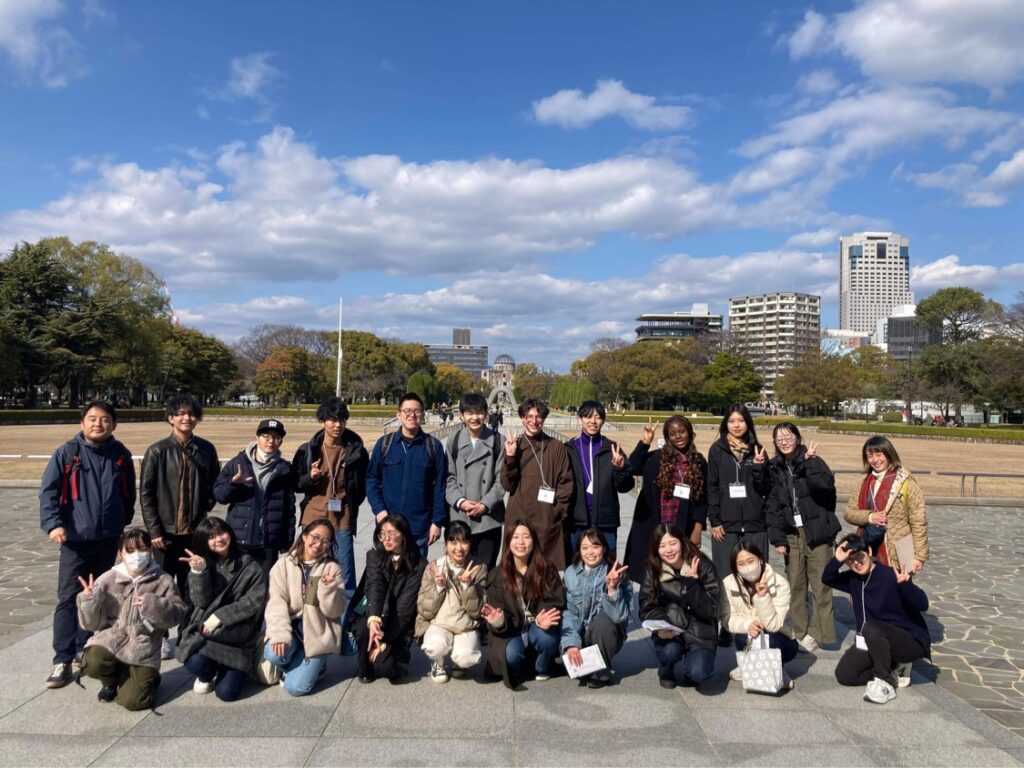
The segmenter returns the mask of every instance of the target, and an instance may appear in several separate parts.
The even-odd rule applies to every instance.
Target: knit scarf
[[[730,452],[731,452],[737,461],[741,461],[751,448],[748,444],[742,437],[734,437],[731,433],[726,435]]]
[[[871,488],[875,480],[873,473],[867,474],[862,482],[858,497],[858,509],[869,509],[874,511],[887,509],[889,499],[897,474],[896,469],[891,469],[882,478],[877,489],[872,496]]]

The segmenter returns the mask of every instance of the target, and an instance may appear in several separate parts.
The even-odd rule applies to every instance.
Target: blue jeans
[[[292,642],[283,655],[278,655],[273,652],[271,643],[266,643],[263,656],[269,661],[282,669],[285,673],[284,688],[291,696],[302,696],[310,693],[314,688],[319,677],[327,662],[327,654],[308,658],[304,658],[304,649],[298,638],[293,637]]]
[[[608,549],[612,554],[613,558],[617,558],[617,529],[605,530],[607,529],[600,529],[608,544]],[[570,534],[570,547],[573,553],[576,551],[579,539],[582,534],[583,530],[576,530]]]
[[[214,694],[222,701],[229,702],[237,699],[248,677],[246,673],[211,660],[199,652],[192,655],[184,664],[185,668],[205,684],[215,680]]]
[[[542,629],[535,624],[530,624],[527,634],[527,644],[523,642],[522,635],[518,635],[510,639],[506,647],[506,659],[511,671],[515,674],[521,674],[523,665],[525,661],[527,645],[535,651],[536,655],[535,670],[536,674],[545,674],[551,662],[559,648],[560,632],[557,627],[547,630]]]
[[[678,684],[692,683],[696,685],[709,679],[714,674],[716,649],[689,648],[681,635],[668,640],[653,636],[654,649],[659,662],[658,677],[664,680],[672,680]]]
[[[799,648],[797,641],[781,633],[768,633],[769,643],[769,647],[780,649],[782,662],[783,664],[787,663],[797,656]],[[746,647],[750,635],[738,633],[734,635],[734,641],[737,652],[742,652]]]
[[[415,539],[416,544],[419,548],[423,558],[428,558],[429,540],[429,531],[422,536]]]
[[[357,579],[354,558],[354,534],[352,530],[335,530],[336,559],[339,564],[343,578],[344,588],[347,594],[351,598],[357,588]]]

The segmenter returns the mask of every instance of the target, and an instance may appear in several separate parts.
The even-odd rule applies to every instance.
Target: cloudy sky
[[[474,342],[563,371],[599,336],[630,338],[639,312],[680,310],[700,301],[725,314],[730,296],[786,289],[822,294],[824,326],[837,326],[838,236],[863,229],[896,231],[911,239],[912,287],[919,299],[946,285],[969,285],[1006,302],[1024,287],[1021,202],[1024,197],[1024,3],[1014,0],[830,0],[800,3],[560,2],[319,2],[115,3],[110,0],[0,0],[0,250],[50,234],[98,240],[147,263],[166,278],[180,320],[232,342],[258,322],[279,322],[333,328],[339,295],[345,299],[345,326],[424,343],[449,343],[451,326],[471,326]]]

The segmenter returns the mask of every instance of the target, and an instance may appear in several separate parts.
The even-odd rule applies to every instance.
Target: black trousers
[[[365,677],[397,680],[407,673],[411,655],[410,651],[411,635],[395,637],[393,628],[385,624],[384,629],[384,641],[387,646],[374,662],[370,662],[368,649],[369,631],[366,615],[358,615],[355,620],[353,629],[357,645],[357,660],[358,674]]]
[[[502,540],[502,526],[471,535],[470,554],[472,558],[486,565],[488,570],[492,570],[497,562]]]
[[[193,545],[193,534],[165,534],[163,538],[165,543],[165,550],[153,549],[154,555],[157,562],[163,570],[174,577],[180,594],[185,602],[189,604],[188,581],[188,574],[191,566],[186,562],[181,562],[180,558],[185,557],[185,548],[191,549]]]
[[[91,633],[79,628],[76,600],[82,589],[78,576],[88,581],[90,575],[97,578],[113,566],[117,556],[119,536],[93,541],[66,541],[60,548],[58,567],[58,585],[57,604],[54,611],[53,632],[54,663],[70,663],[77,653],[81,653]]]
[[[611,679],[611,671],[614,656],[622,649],[626,638],[626,632],[621,626],[615,623],[604,612],[598,612],[584,632],[583,640],[584,646],[597,645],[606,663],[607,669],[592,674],[595,679],[607,682]]]
[[[884,622],[869,621],[864,624],[861,632],[868,647],[867,652],[851,646],[838,662],[834,675],[841,685],[854,686],[866,685],[872,678],[878,678],[886,681],[893,685],[897,683],[893,670],[898,665],[911,662],[923,657],[925,653],[924,647],[906,630]]]

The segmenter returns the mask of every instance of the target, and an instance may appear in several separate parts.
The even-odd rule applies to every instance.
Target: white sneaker
[[[895,675],[897,676],[898,688],[906,688],[911,686],[911,663],[906,663],[897,666],[894,671]]]
[[[819,650],[819,644],[809,635],[805,635],[798,643],[802,652],[813,653]]]
[[[197,678],[196,679],[193,686],[193,691],[198,694],[204,695],[213,692],[215,685],[214,681],[204,682]]]
[[[729,678],[734,681],[741,682],[742,680],[742,669],[738,666],[731,670],[729,674]]]
[[[783,671],[783,689],[787,689],[791,690],[795,688],[795,682],[784,669]]]
[[[433,683],[443,684],[449,682],[449,677],[445,669],[444,664],[436,662],[431,665],[430,678]]]
[[[174,656],[174,647],[169,638],[164,637],[161,642],[161,659],[166,660],[171,660]]]
[[[551,676],[547,674],[541,673],[537,673],[535,676],[535,681],[542,682],[550,680]]]
[[[896,698],[897,693],[895,688],[887,682],[878,678],[873,678],[866,686],[864,700],[878,704],[884,704]]]

